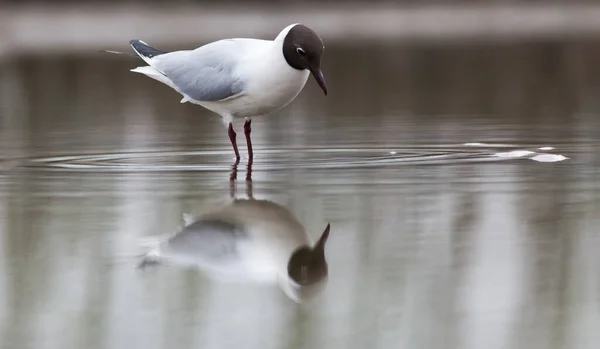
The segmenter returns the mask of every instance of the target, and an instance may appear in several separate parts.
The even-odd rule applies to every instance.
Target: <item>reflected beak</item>
[[[325,79],[320,69],[310,69],[311,72],[313,76],[322,90],[327,97],[327,88],[326,84]]]
[[[330,225],[329,222],[321,236],[315,245],[316,248],[320,250],[324,250],[325,248],[325,243],[326,243],[329,236],[330,230]]]

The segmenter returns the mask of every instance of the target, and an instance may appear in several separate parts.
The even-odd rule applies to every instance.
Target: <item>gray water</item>
[[[225,130],[217,116],[197,106],[179,103],[179,95],[157,82],[127,71],[140,63],[129,58],[99,54],[12,57],[0,64],[0,347],[9,349],[48,348],[468,348],[600,348],[600,305],[600,141],[600,41],[578,42],[510,43],[469,45],[369,44],[328,44],[323,68],[331,94],[325,98],[313,80],[290,106],[270,117],[253,119],[254,162],[251,182],[246,181],[246,159],[237,167],[237,181],[231,182],[233,156]],[[169,266],[146,273],[135,268],[145,240],[178,230],[183,213],[202,211],[210,202],[228,200],[232,194],[242,197],[251,183],[254,197],[272,200],[289,208],[315,237],[331,222],[331,236],[326,250],[330,273],[327,288],[314,301],[297,305],[276,288],[257,285],[232,285],[211,281],[196,271]],[[236,124],[241,154],[245,154],[241,120]]]

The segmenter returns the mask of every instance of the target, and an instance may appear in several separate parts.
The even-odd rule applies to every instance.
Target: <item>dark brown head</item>
[[[327,96],[327,89],[324,77],[320,68],[320,64],[324,49],[323,43],[320,37],[311,29],[301,24],[296,24],[289,30],[284,39],[283,44],[283,55],[287,62],[292,68],[300,70],[308,69],[311,73],[323,91]]]
[[[302,287],[310,286],[326,279],[328,275],[328,266],[325,257],[325,244],[329,236],[330,229],[330,225],[328,224],[318,241],[313,247],[305,246],[298,249],[293,253],[288,263],[288,275],[294,282]]]

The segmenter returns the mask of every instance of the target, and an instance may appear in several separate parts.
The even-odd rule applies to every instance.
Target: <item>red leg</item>
[[[240,158],[236,140],[236,134],[233,128],[233,126],[231,122],[229,124],[228,130],[228,134],[235,153],[236,159],[236,163],[239,162]]]
[[[253,151],[250,134],[251,134],[251,119],[247,118],[244,125],[244,131],[246,139],[247,146],[249,159],[249,163],[251,164],[253,160]]]

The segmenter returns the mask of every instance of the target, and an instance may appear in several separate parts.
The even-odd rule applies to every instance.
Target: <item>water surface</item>
[[[328,45],[323,68],[331,94],[325,98],[312,79],[296,101],[272,117],[253,119],[254,164],[252,170],[254,196],[288,206],[315,238],[330,221],[331,233],[327,251],[330,273],[328,288],[315,301],[298,306],[276,289],[260,286],[234,286],[212,282],[195,272],[171,267],[142,273],[134,268],[144,240],[177,230],[183,213],[196,212],[230,197],[233,154],[219,118],[197,106],[179,103],[179,95],[153,80],[127,71],[138,63],[127,58],[102,55],[21,56],[6,60],[0,68],[0,345],[4,348],[270,348],[600,348],[600,273],[600,180],[598,146],[600,127],[600,51],[596,41],[435,46],[414,44]],[[237,196],[245,195],[246,159],[237,167]],[[562,155],[547,163],[534,160],[540,154]],[[238,137],[242,136],[242,122],[237,122]],[[240,153],[246,153],[240,137]]]

